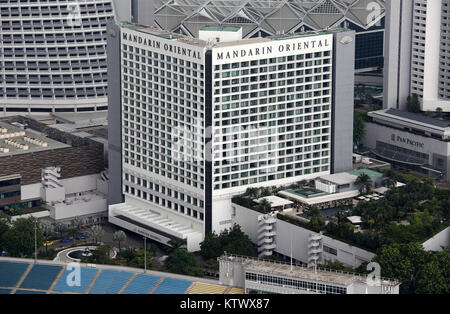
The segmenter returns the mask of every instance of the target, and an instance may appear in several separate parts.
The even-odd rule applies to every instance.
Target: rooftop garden
[[[321,232],[325,235],[375,253],[380,250],[383,246],[396,243],[404,243],[417,242],[422,243],[444,229],[449,226],[450,204],[450,191],[437,189],[431,179],[420,180],[412,175],[406,175],[388,169],[384,174],[386,178],[384,183],[392,188],[381,199],[364,202],[360,202],[355,206],[349,208],[339,207],[336,216],[331,218],[326,224],[322,211],[314,207],[310,207],[305,213],[309,221],[303,220],[293,216],[278,213],[277,218],[310,230],[316,232]],[[274,188],[250,189],[243,195],[233,198],[233,203],[264,213],[270,212],[270,207],[263,203],[257,204],[252,199],[276,194],[285,188]],[[361,216],[362,220],[360,231],[346,219],[351,216]],[[401,181],[407,184],[400,188],[393,188],[396,183]]]

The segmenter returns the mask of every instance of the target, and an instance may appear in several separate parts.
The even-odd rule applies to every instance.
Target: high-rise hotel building
[[[251,187],[285,185],[331,173],[349,170],[352,166],[353,90],[354,76],[354,31],[343,30],[240,40],[241,29],[234,27],[207,27],[198,39],[131,24],[109,25],[108,36],[109,89],[111,99],[109,111],[110,139],[111,190],[109,212],[109,221],[162,243],[175,239],[183,240],[191,252],[197,250],[206,233],[231,227],[232,208],[231,197]]]
[[[0,115],[31,114],[51,112],[79,112],[107,110],[107,72],[106,49],[106,25],[114,16],[112,0],[0,0]]]
[[[386,6],[386,39],[384,88],[384,107],[401,110],[406,109],[407,97],[413,94],[419,95],[423,111],[429,110],[434,111],[438,108],[442,108],[444,112],[450,112],[450,0],[399,0],[397,1],[387,1]]]

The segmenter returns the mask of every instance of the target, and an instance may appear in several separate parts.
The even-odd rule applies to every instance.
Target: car
[[[44,248],[46,246],[50,246],[54,244],[54,241],[47,241],[43,243]]]
[[[86,235],[80,234],[82,235],[78,235],[76,238],[77,240],[81,240],[88,239],[88,236]]]
[[[0,254],[1,257],[8,257],[8,253],[4,251]]]
[[[73,239],[71,238],[65,238],[59,241],[62,243],[67,243],[73,241]]]

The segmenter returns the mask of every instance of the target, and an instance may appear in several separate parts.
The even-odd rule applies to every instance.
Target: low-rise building
[[[398,166],[416,171],[428,176],[449,181],[450,177],[449,166],[450,168],[450,121],[428,117],[422,114],[418,114],[392,109],[387,109],[368,113],[370,121],[366,123],[366,134],[362,144],[369,149],[371,153],[381,159]]]
[[[220,280],[221,284],[231,285],[245,289],[245,294],[399,294],[399,288],[400,284],[398,281],[381,278],[372,278],[369,276],[330,270],[309,268],[291,264],[230,255],[225,254],[218,259],[220,271]]]
[[[14,217],[40,211],[48,211],[48,217],[56,221],[69,223],[75,216],[81,216],[87,221],[99,221],[107,217],[107,210],[106,199],[108,191],[103,148],[103,144],[88,138],[83,138],[48,126],[33,119],[20,116],[4,118],[0,120],[0,186],[0,214]]]

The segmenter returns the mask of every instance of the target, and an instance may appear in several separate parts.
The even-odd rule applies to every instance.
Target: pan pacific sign
[[[419,148],[423,149],[424,147],[424,143],[423,143],[409,139],[410,138],[405,138],[398,135],[392,134],[391,136],[391,140],[395,142],[398,142]]]

